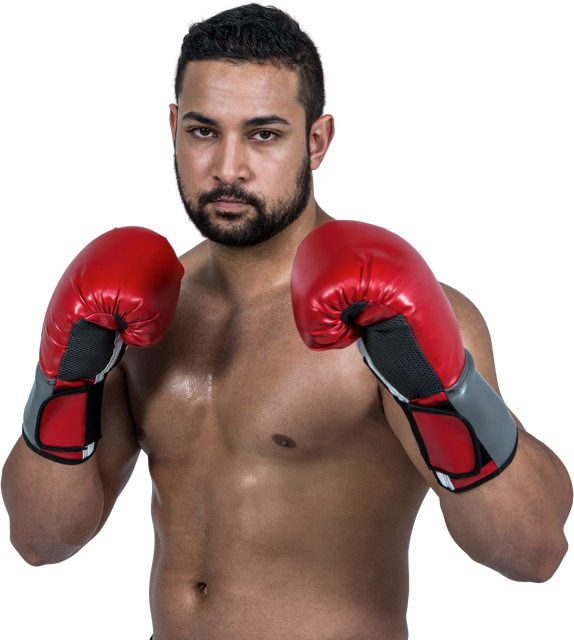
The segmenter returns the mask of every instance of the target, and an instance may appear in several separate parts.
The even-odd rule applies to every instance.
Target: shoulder
[[[192,304],[199,304],[199,300],[211,295],[212,293],[211,253],[208,242],[209,241],[205,240],[194,247],[190,250],[179,257],[179,259],[184,269],[184,275],[181,282],[180,299],[179,311],[188,303]]]
[[[449,301],[457,319],[461,332],[467,332],[471,335],[477,332],[484,334],[490,338],[487,325],[482,315],[479,310],[471,300],[459,291],[444,283],[440,284],[446,296]]]
[[[179,257],[179,259],[185,270],[185,274],[184,279],[195,276],[205,268],[209,258],[210,253],[207,240],[203,241]]]

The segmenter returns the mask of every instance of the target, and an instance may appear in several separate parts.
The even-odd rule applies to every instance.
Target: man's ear
[[[176,134],[177,132],[178,106],[172,103],[170,106],[170,125],[172,136],[172,141],[175,149]]]
[[[333,116],[327,114],[316,120],[312,126],[309,139],[310,161],[312,170],[317,169],[321,164],[333,138],[335,133],[334,120]]]

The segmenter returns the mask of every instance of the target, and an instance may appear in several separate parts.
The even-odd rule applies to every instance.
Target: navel
[[[206,596],[208,591],[207,592],[207,587],[206,583],[202,582],[198,582],[195,586],[198,591],[202,596]]]
[[[282,434],[275,434],[270,437],[274,443],[281,447],[292,448],[296,447],[294,440],[287,436]]]

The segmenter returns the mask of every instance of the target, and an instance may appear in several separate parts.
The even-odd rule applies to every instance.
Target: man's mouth
[[[228,211],[238,211],[242,209],[248,205],[242,201],[236,200],[221,199],[214,201],[214,204],[218,209]]]

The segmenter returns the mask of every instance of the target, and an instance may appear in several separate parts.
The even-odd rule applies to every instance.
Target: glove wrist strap
[[[24,412],[23,435],[26,444],[36,453],[61,464],[80,464],[91,457],[101,436],[101,409],[104,380],[92,385],[61,391],[55,391],[55,380],[48,379],[38,365],[34,384]]]
[[[495,477],[510,464],[516,452],[518,437],[518,432],[515,422],[503,401],[476,369],[472,355],[465,349],[466,360],[464,368],[457,383],[440,394],[445,401],[429,404],[419,398],[410,401],[381,374],[361,338],[357,343],[366,363],[376,376],[397,399],[408,419],[424,460],[442,486],[452,491],[464,491],[475,487]]]

